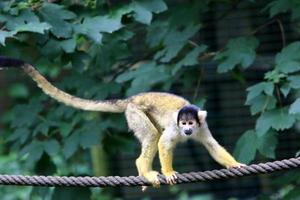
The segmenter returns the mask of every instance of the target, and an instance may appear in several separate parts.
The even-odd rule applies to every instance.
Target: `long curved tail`
[[[31,65],[21,60],[12,58],[4,57],[0,57],[0,69],[12,67],[19,67],[23,69],[37,84],[46,94],[60,102],[72,107],[84,110],[92,111],[111,112],[124,112],[128,104],[129,99],[121,100],[91,100],[83,99],[69,94],[61,90],[54,86],[43,76]]]

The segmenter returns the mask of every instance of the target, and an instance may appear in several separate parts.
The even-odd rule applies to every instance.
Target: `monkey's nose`
[[[191,135],[192,134],[192,130],[190,129],[188,129],[183,132],[187,135]]]

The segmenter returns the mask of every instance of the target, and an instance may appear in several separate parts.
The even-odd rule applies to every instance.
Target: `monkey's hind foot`
[[[167,183],[171,185],[173,185],[177,183],[177,178],[178,180],[177,173],[179,172],[174,171],[170,171],[168,172],[164,172],[163,174],[165,175]]]
[[[158,174],[160,174],[156,171],[148,171],[150,172],[146,172],[143,176],[154,186],[152,187],[158,188],[160,186],[160,182],[158,178]],[[147,188],[147,186],[142,186],[142,191],[145,191]]]

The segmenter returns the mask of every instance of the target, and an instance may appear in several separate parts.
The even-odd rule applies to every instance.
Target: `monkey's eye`
[[[186,122],[182,122],[182,125],[186,125]]]
[[[189,121],[188,123],[189,125],[193,125],[194,124],[193,121]]]

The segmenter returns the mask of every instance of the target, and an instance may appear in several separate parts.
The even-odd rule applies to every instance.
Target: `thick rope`
[[[33,186],[45,186],[49,187],[53,186],[57,187],[64,186],[94,187],[121,186],[136,186],[151,185],[142,177],[137,177],[133,176],[125,177],[114,176],[102,177],[82,177],[50,176],[33,176],[11,175],[0,175],[0,185],[10,185]],[[194,172],[178,174],[178,183],[189,183],[203,181],[209,181],[217,179],[226,179],[252,175],[253,174],[264,174],[273,172],[278,171],[290,169],[300,168],[300,157],[292,158],[279,161],[270,162],[250,165],[239,168],[235,168],[216,170],[200,172]],[[167,184],[164,175],[158,175],[162,186]]]

